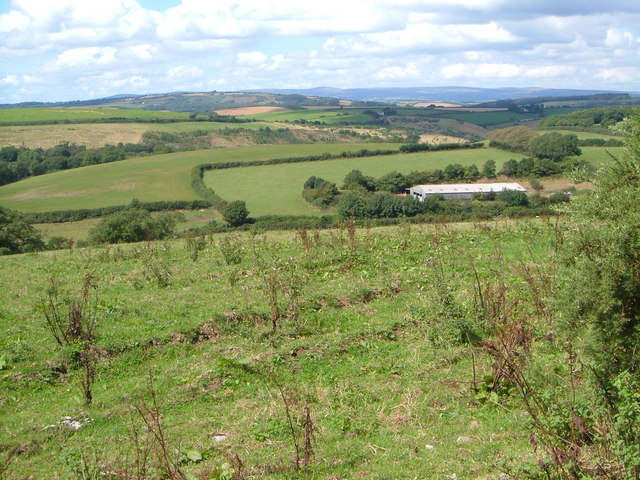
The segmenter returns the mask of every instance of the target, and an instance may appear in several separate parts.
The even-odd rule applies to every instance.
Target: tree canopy
[[[174,213],[165,213],[154,216],[146,210],[131,208],[133,209],[124,210],[102,218],[98,224],[89,231],[89,240],[94,243],[125,243],[138,242],[146,240],[157,240],[166,238],[172,234],[178,221],[182,219],[182,215]]]
[[[37,230],[24,219],[20,213],[0,206],[0,255],[9,254],[31,252],[44,249],[44,243],[40,234]]]
[[[222,213],[224,220],[232,226],[238,226],[244,224],[249,214],[249,212],[244,201],[240,200],[236,200],[229,203],[223,208]]]

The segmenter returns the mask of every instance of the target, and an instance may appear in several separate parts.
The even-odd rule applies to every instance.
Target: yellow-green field
[[[59,108],[28,108],[0,109],[0,124],[50,122],[54,122],[111,121],[115,119],[145,120],[148,121],[159,119],[163,120],[180,119],[188,120],[189,114],[174,112],[125,109],[101,108],[71,108],[61,107]]]
[[[273,123],[255,122],[235,124],[216,122],[178,122],[174,123],[157,123],[153,124],[145,123],[100,123],[37,125],[9,126],[0,128],[0,147],[7,146],[34,148],[50,148],[64,142],[94,148],[110,144],[115,145],[119,143],[136,143],[140,142],[144,133],[150,131],[174,132],[178,133],[199,130],[220,130],[226,128],[239,128],[255,130],[268,126],[273,127]]]
[[[276,145],[203,150],[135,158],[117,162],[68,170],[30,178],[0,187],[0,205],[25,212],[75,209],[127,204],[134,198],[144,201],[187,200],[200,198],[191,190],[190,171],[197,164],[234,161],[264,160],[274,158],[315,155],[324,153],[338,154],[344,151],[356,151],[366,148],[371,149],[372,144],[296,144],[292,145]],[[375,144],[376,149],[397,149],[399,144]]]

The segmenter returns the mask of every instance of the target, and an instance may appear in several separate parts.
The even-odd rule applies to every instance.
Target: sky
[[[0,103],[82,100],[121,94],[159,93],[177,91],[232,91],[267,88],[468,86],[473,87],[534,87],[640,91],[640,0],[189,0],[0,0]]]

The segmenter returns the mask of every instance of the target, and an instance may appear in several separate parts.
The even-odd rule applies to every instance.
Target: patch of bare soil
[[[414,103],[413,106],[418,107],[428,107],[432,105],[436,107],[458,107],[461,105],[452,103],[444,102],[439,102],[435,101],[437,102],[422,102]]]
[[[465,143],[466,141],[465,139],[457,137],[447,135],[431,134],[421,134],[420,137],[420,143],[437,144]]]
[[[509,109],[505,108],[487,108],[465,107],[461,107],[458,106],[454,107],[437,108],[437,110],[441,110],[461,112],[487,112],[506,111]]]
[[[215,110],[215,113],[222,115],[230,115],[234,116],[251,115],[257,114],[274,112],[287,110],[286,108],[273,106],[253,106],[251,107],[247,107],[229,108],[225,109]]]

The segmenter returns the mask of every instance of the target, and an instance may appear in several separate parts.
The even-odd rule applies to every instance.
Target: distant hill
[[[268,89],[262,90],[269,93],[310,95],[319,96],[330,96],[335,98],[362,101],[424,101],[466,103],[477,103],[501,100],[540,97],[548,97],[552,98],[561,97],[586,96],[605,94],[627,94],[633,92],[615,92],[603,90],[584,90],[533,88],[478,88],[451,86],[444,86],[440,87],[374,88],[365,88],[343,89],[324,87],[305,89]],[[640,92],[634,94],[640,97]]]
[[[91,100],[49,103],[43,102],[29,102],[0,105],[0,108],[70,107],[86,107],[90,106],[112,108],[127,108],[147,110],[164,110],[190,113],[249,106],[277,106],[291,108],[299,108],[307,106],[339,106],[342,100],[335,98],[319,97],[311,95],[266,93],[262,92],[214,92],[177,92],[162,94],[138,95],[117,95],[110,97]]]
[[[162,110],[190,113],[249,106],[277,106],[289,108],[302,108],[312,106],[375,106],[402,101],[407,102],[443,102],[489,106],[501,106],[535,104],[562,101],[586,102],[585,109],[589,106],[629,105],[640,104],[640,93],[593,90],[552,89],[534,88],[478,88],[448,86],[442,87],[371,88],[344,89],[325,87],[306,89],[269,89],[240,92],[174,92],[161,94],[135,95],[122,94],[109,97],[90,100],[51,103],[43,102],[25,102],[17,104],[3,104],[0,108],[53,107],[83,107],[124,108],[150,110]]]

